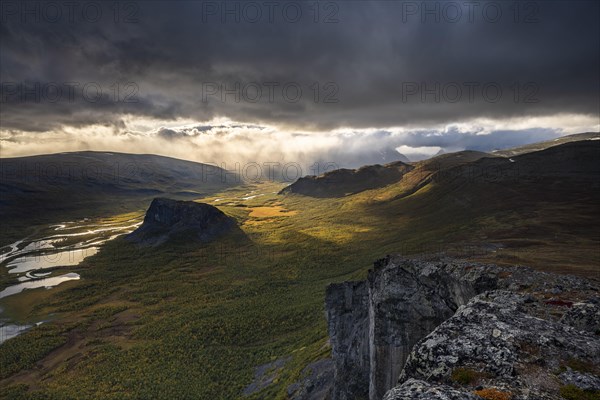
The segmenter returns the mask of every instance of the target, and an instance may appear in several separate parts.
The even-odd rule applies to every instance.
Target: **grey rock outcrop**
[[[334,367],[333,362],[330,358],[317,361],[308,365],[302,372],[303,379],[301,381],[291,385],[287,389],[289,400],[320,400],[329,399],[331,393],[334,375]]]
[[[164,198],[155,198],[147,211],[142,225],[126,237],[128,240],[145,245],[155,246],[163,243],[171,239],[182,238],[197,240],[201,242],[209,242],[224,234],[233,230],[237,227],[236,221],[215,207],[208,204],[189,201],[180,201]]]
[[[387,392],[383,400],[482,400],[478,396],[455,389],[446,385],[438,384],[432,384],[421,380],[409,379],[404,385],[394,388]]]
[[[457,263],[451,264],[402,259],[398,257],[388,257],[377,262],[366,282],[349,282],[332,285],[327,289],[326,302],[328,325],[336,369],[333,400],[360,399],[381,399],[387,390],[393,387],[413,346],[445,320],[451,317],[458,307],[480,292],[497,286],[497,277],[492,269],[483,267],[473,268],[469,265]]]
[[[482,377],[480,384],[504,387],[514,400],[533,398],[555,398],[559,394],[551,382],[556,381],[556,372],[571,359],[600,366],[600,338],[561,323],[535,317],[528,312],[528,308],[534,308],[533,303],[527,303],[527,297],[507,291],[490,291],[476,297],[422,340],[412,351],[399,378],[400,385],[412,379],[419,379],[441,383],[451,382],[452,372],[461,368]],[[472,388],[466,387],[465,392]],[[588,377],[588,382],[594,381]]]
[[[370,399],[381,399],[387,390],[395,385],[398,377],[410,352],[417,341],[432,331],[441,323],[452,316],[459,306],[466,303],[470,298],[483,291],[497,286],[497,277],[491,275],[483,268],[471,269],[464,265],[447,265],[416,261],[396,260],[388,258],[377,264],[375,270],[371,271],[368,278],[369,290],[369,307]]]
[[[566,385],[572,385],[577,387],[583,390],[590,391],[600,391],[600,377],[591,374],[573,370],[569,367],[568,370],[564,372],[559,375],[559,379]]]
[[[594,298],[587,301],[576,303],[565,313],[561,320],[562,323],[572,326],[580,330],[584,330],[593,333],[600,334],[600,299]]]
[[[522,267],[505,267],[452,260],[433,261],[409,260],[399,257],[389,256],[375,264],[366,281],[331,285],[327,290],[326,307],[335,371],[333,399],[362,399],[380,400],[395,386],[392,399],[421,399],[454,398],[444,387],[453,383],[450,377],[455,369],[464,366],[496,380],[486,386],[498,389],[513,388],[516,398],[552,399],[557,390],[557,377],[550,379],[547,375],[571,358],[597,363],[600,359],[600,337],[562,322],[570,317],[575,325],[595,323],[588,313],[583,313],[585,322],[569,307],[591,297],[598,290],[594,283],[576,277],[543,273]],[[453,388],[467,400],[475,388]],[[524,366],[534,366],[535,374],[522,372]],[[551,389],[539,391],[548,382],[554,382]],[[434,397],[438,392],[447,397]],[[555,293],[557,287],[562,288],[560,294]]]
[[[258,366],[255,370],[254,379],[252,383],[246,387],[242,393],[245,396],[250,396],[271,385],[279,376],[283,368],[290,360],[289,356],[288,358],[281,358],[269,363]]]

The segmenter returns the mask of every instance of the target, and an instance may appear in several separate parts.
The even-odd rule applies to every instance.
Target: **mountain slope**
[[[346,241],[379,242],[385,252],[400,252],[407,254],[441,252],[460,257],[476,257],[482,260],[510,264],[526,264],[560,272],[568,271],[585,275],[597,274],[600,257],[598,250],[600,239],[595,222],[600,218],[600,173],[599,169],[600,141],[584,139],[508,158],[486,153],[468,151],[446,154],[413,164],[414,168],[397,181],[387,185],[340,197],[286,196],[285,201],[290,209],[298,209],[307,216],[308,209],[319,210],[314,215],[321,223],[313,219],[301,231],[331,242],[333,237]],[[326,189],[331,193],[344,190],[335,187],[334,182]]]
[[[510,159],[501,157],[483,157],[473,162],[437,169],[408,183],[409,174],[401,181],[384,189],[362,194],[364,198],[355,200],[357,207],[391,223],[395,218],[407,219],[406,228],[418,233],[419,241],[405,235],[406,251],[456,251],[496,262],[519,263],[543,266],[559,272],[572,271],[576,264],[579,272],[596,273],[600,257],[597,248],[600,238],[594,224],[600,217],[600,165],[598,161],[600,153],[600,142],[584,140],[551,147],[541,151],[523,154]],[[424,235],[432,239],[423,248]],[[402,235],[401,231],[389,235]],[[479,250],[486,247],[496,250]]]
[[[355,170],[345,169],[340,169],[328,172],[319,176],[309,176],[300,178],[295,182],[282,190],[281,194],[289,193],[300,194],[313,197],[342,197],[346,195],[353,194],[366,190],[382,187],[400,180],[408,172],[415,167],[399,161],[384,165],[377,165],[365,166]]]
[[[492,154],[502,156],[510,157],[526,153],[543,150],[548,148],[554,146],[571,142],[586,140],[600,140],[600,132],[585,132],[587,133],[582,133],[564,136],[558,138],[553,140],[545,141],[503,150],[494,151]]]
[[[51,221],[55,218],[76,217],[89,217],[103,209],[126,212],[145,207],[151,198],[161,195],[178,198],[197,198],[241,184],[238,176],[215,166],[160,156],[86,151],[86,152],[63,153],[26,157],[0,159],[0,217],[10,225],[16,224],[21,225]]]

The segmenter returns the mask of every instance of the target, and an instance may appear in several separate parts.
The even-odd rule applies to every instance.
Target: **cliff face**
[[[458,307],[480,292],[497,286],[497,278],[492,274],[486,274],[487,270],[483,268],[472,270],[461,264],[450,265],[389,257],[377,262],[374,270],[370,272],[366,282],[351,282],[329,286],[326,297],[327,316],[333,356],[336,366],[334,399],[381,399],[387,390],[395,385],[406,360],[413,346],[422,338],[455,313]]]
[[[165,242],[170,239],[184,237],[188,239],[209,242],[225,233],[232,231],[237,226],[236,221],[215,207],[207,204],[190,201],[179,201],[163,198],[155,198],[147,211],[142,225],[136,230],[127,236],[128,240],[147,245],[157,245]]]
[[[369,389],[370,399],[381,399],[387,390],[394,386],[408,356],[417,341],[432,331],[442,322],[451,317],[459,306],[464,304],[477,293],[496,286],[496,280],[491,277],[474,274],[469,275],[469,270],[421,262],[402,262],[396,265],[396,261],[388,258],[377,264],[375,270],[370,273],[368,278],[369,290],[369,319],[370,385]]]
[[[370,373],[369,331],[368,314],[369,307],[368,300],[368,286],[366,282],[345,282],[347,283],[330,285],[327,289],[326,298],[326,307],[332,353],[335,365],[335,370],[333,396],[333,400],[359,400],[368,398]]]
[[[487,340],[497,339],[497,328],[485,325],[485,320],[500,321],[500,315],[516,315],[518,292],[526,291],[545,294],[544,290],[565,290],[569,288],[580,293],[593,290],[575,278],[538,273],[526,268],[503,268],[495,266],[454,261],[430,262],[389,257],[376,263],[366,282],[349,282],[330,286],[327,291],[326,304],[329,330],[335,367],[333,399],[382,399],[388,391],[400,383],[402,388],[388,394],[386,399],[433,398],[430,393],[439,392],[451,399],[453,391],[459,393],[456,398],[469,398],[471,391],[462,391],[450,387],[452,372],[461,365],[471,365],[481,373],[492,374],[479,364],[504,365],[518,359],[516,350],[510,357],[500,350],[491,350],[487,358],[481,354],[492,348]],[[536,330],[556,331],[557,320],[547,324],[532,324],[525,318],[505,320],[500,336],[530,326]],[[575,320],[571,324],[585,324],[594,319],[595,305],[580,305],[562,318]],[[495,307],[485,308],[480,305],[482,293],[493,293],[502,288],[517,297],[493,295]],[[529,294],[519,301],[549,307],[557,307],[539,300],[532,300]],[[481,343],[472,343],[461,350],[457,344],[464,339],[479,338]],[[580,338],[578,350],[573,350],[571,356],[581,358],[585,340]],[[462,314],[474,316],[471,322],[459,318]],[[432,343],[446,345],[427,352]],[[539,337],[533,330],[530,337],[524,334],[521,339]],[[441,337],[439,332],[445,325],[448,330]],[[510,374],[515,370],[507,367],[503,373]],[[573,333],[567,327],[562,336]],[[409,397],[421,393],[426,397]],[[474,312],[465,312],[465,306]],[[560,340],[549,336],[547,340]],[[452,329],[447,328],[452,321]]]

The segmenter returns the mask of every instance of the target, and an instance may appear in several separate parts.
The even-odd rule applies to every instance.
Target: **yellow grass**
[[[251,212],[250,212],[249,216],[255,218],[275,217],[282,216],[292,216],[297,214],[297,211],[291,211],[287,210],[280,206],[268,206],[266,207],[255,207],[251,208]]]

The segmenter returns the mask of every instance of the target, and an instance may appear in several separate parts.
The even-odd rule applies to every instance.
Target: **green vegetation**
[[[451,380],[456,383],[462,385],[471,385],[477,382],[486,376],[486,374],[472,369],[463,367],[460,367],[453,370],[451,374]]]
[[[598,372],[598,367],[594,366],[591,362],[574,358],[572,358],[565,363],[565,367],[569,367],[573,370],[578,371],[584,373],[591,373],[593,374]]]
[[[33,366],[34,362],[40,359],[55,348],[65,343],[65,337],[60,335],[73,326],[62,327],[54,324],[52,325],[44,325],[32,330],[26,335],[20,336],[8,341],[2,345],[2,352],[0,352],[0,365],[3,367],[0,370],[0,378],[5,378],[18,371]]]
[[[559,375],[569,369],[580,372],[585,374],[589,374],[596,375],[600,374],[600,366],[594,365],[592,362],[575,358],[571,358],[561,363],[560,368],[556,371],[556,375]]]
[[[365,278],[374,261],[389,253],[416,254],[426,252],[508,264],[528,264],[542,269],[593,273],[600,260],[596,249],[600,238],[593,228],[598,212],[595,198],[581,196],[574,185],[550,186],[542,193],[527,183],[510,187],[475,181],[467,185],[451,178],[448,182],[427,181],[431,167],[424,162],[397,184],[341,198],[313,198],[295,195],[281,196],[276,194],[284,185],[277,183],[262,183],[231,188],[202,199],[237,219],[244,234],[231,235],[206,246],[182,240],[154,248],[141,248],[119,237],[105,245],[101,252],[70,269],[83,277],[48,291],[34,290],[0,300],[5,312],[19,322],[45,319],[49,321],[2,345],[0,364],[2,369],[1,392],[6,397],[105,399],[150,398],[236,399],[253,380],[255,367],[290,356],[274,383],[247,399],[286,399],[288,386],[299,379],[306,364],[329,355],[324,308],[324,290],[329,283]],[[470,384],[482,376],[474,371],[456,371],[451,378],[457,383]],[[505,247],[489,249],[489,244],[502,243]],[[262,196],[244,200],[251,191]],[[0,276],[4,285],[8,278],[3,270]]]
[[[560,388],[560,394],[564,399],[569,400],[600,400],[600,391],[585,391],[579,388],[574,385],[565,385]]]

